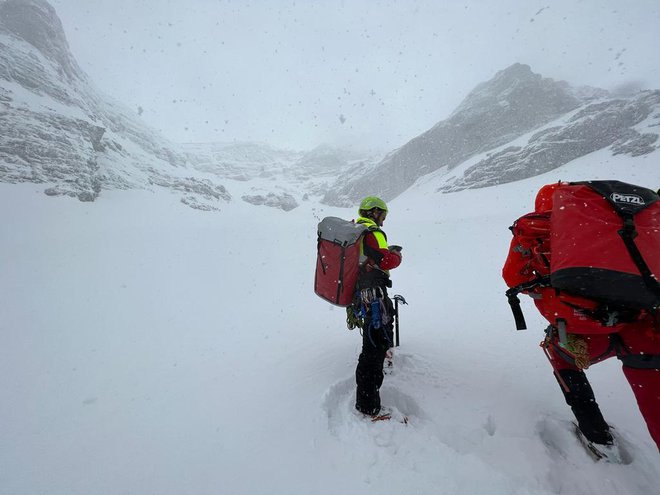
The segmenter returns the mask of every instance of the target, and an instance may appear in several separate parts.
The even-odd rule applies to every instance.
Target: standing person
[[[584,371],[592,365],[615,356],[622,362],[622,370],[631,387],[650,434],[660,451],[660,314],[657,277],[659,264],[659,229],[652,227],[660,221],[660,197],[649,190],[613,181],[593,181],[585,183],[559,183],[546,185],[536,194],[535,211],[518,218],[511,228],[513,237],[502,275],[510,289],[507,293],[519,329],[526,329],[517,297],[520,292],[530,295],[539,311],[550,323],[541,345],[550,361],[566,402],[572,409],[580,435],[586,439],[589,448],[596,456],[617,460],[616,440],[597,403],[591,386]],[[564,270],[568,275],[564,280],[558,260],[577,259],[578,255],[593,257],[602,255],[596,266],[598,271],[595,287],[602,291],[599,299],[586,292],[590,286],[592,266]],[[630,276],[623,262],[631,263],[631,257],[640,265],[639,258],[643,258],[646,269],[652,275],[637,285],[628,285],[626,290],[616,292],[613,300],[606,291],[618,288],[605,277],[616,277],[623,285]],[[611,203],[618,201],[629,207],[630,202],[639,206],[638,217],[629,216],[625,224],[612,211],[607,217],[603,212],[612,210]],[[587,242],[572,241],[580,234],[576,229],[561,230],[562,220],[585,212],[579,221],[579,229],[588,232]],[[636,257],[629,254],[621,237],[625,237],[625,228],[634,225],[638,232],[631,236],[641,248]],[[627,302],[636,291],[644,293],[653,303],[643,307],[631,307]],[[559,285],[569,282],[577,288],[570,291]],[[621,263],[621,271],[609,269],[613,263]],[[591,225],[598,225],[597,235],[592,234]]]
[[[356,409],[363,414],[371,416],[375,419],[389,419],[390,413],[386,408],[382,408],[379,391],[383,381],[383,365],[387,352],[393,345],[393,326],[394,310],[392,302],[387,293],[387,288],[392,286],[388,271],[399,266],[402,260],[401,246],[388,246],[386,233],[381,228],[389,212],[386,203],[378,197],[369,196],[362,200],[359,207],[359,217],[355,222],[364,225],[369,229],[361,241],[360,259],[361,265],[357,285],[355,307],[362,308],[364,321],[362,332],[362,347],[356,370]]]

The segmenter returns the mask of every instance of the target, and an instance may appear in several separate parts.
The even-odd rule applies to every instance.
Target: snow
[[[50,96],[36,93],[27,89],[16,82],[3,80],[2,89],[10,93],[12,98],[14,107],[18,109],[38,112],[51,113],[73,119],[77,119],[89,121],[89,118],[81,108],[64,104],[58,101]]]
[[[569,430],[572,418],[539,345],[545,324],[527,299],[522,303],[530,330],[516,333],[500,274],[510,237],[507,227],[518,216],[530,210],[538,186],[558,180],[613,178],[658,187],[657,153],[636,159],[598,152],[539,177],[495,187],[448,194],[435,193],[442,179],[422,181],[391,203],[385,228],[391,243],[403,245],[404,264],[393,272],[394,293],[403,294],[410,304],[401,309],[401,343],[381,391],[383,402],[409,416],[409,423],[365,421],[353,412],[355,367],[360,348],[360,334],[346,330],[344,310],[322,302],[312,291],[317,222],[326,215],[354,218],[355,211],[307,203],[288,213],[233,200],[219,212],[204,212],[184,207],[176,196],[165,191],[106,191],[93,203],[44,196],[40,184],[0,184],[0,428],[0,492],[8,494],[342,494],[645,494],[657,491],[660,459],[617,362],[612,359],[587,371],[606,419],[614,425],[633,461],[626,466],[592,462]]]

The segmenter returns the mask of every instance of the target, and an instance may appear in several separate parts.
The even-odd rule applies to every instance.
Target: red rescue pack
[[[517,296],[521,291],[531,295],[538,309],[551,324],[556,326],[560,322],[576,333],[613,333],[650,313],[657,313],[660,302],[660,287],[657,280],[660,270],[660,199],[656,193],[648,189],[617,181],[592,181],[579,183],[561,183],[544,186],[537,197],[536,211],[519,218],[511,228],[514,236],[502,274],[509,288],[507,294],[519,329],[526,328]]]
[[[369,230],[366,226],[335,217],[326,217],[318,225],[317,259],[314,286],[315,293],[325,300],[338,306],[348,307],[352,302],[359,272],[360,254],[360,242],[363,235]]]
[[[551,243],[552,247],[551,284],[554,288],[576,295],[635,309],[650,309],[659,303],[658,279],[660,275],[660,202],[657,194],[651,190],[617,181],[591,181],[562,186],[554,193],[551,220]]]

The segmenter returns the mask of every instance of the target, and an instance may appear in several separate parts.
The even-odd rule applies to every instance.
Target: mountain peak
[[[449,117],[385,157],[380,164],[365,175],[349,182],[343,181],[327,192],[324,201],[329,204],[342,204],[354,202],[367,191],[377,194],[387,200],[392,199],[409,187],[420,177],[444,167],[449,171],[476,155],[496,148],[545,125],[579,107],[600,94],[597,89],[587,92],[574,90],[568,83],[547,78],[533,72],[529,65],[516,63],[496,73],[491,79],[476,86]]]
[[[574,95],[572,90],[568,83],[547,78],[533,72],[527,64],[516,63],[498,72],[491,79],[480,84],[475,87],[453,113],[451,117],[457,117],[479,113],[490,112],[493,107],[523,106],[531,108],[544,101],[552,107],[547,109],[552,113],[559,113],[578,106],[580,102]]]
[[[76,63],[70,53],[69,47],[62,24],[53,7],[46,0],[7,0],[0,3],[0,30],[4,30],[16,37],[25,41],[33,46],[43,55],[50,60],[56,63],[68,79],[80,78],[80,72]]]
[[[510,66],[504,69],[497,72],[494,78],[501,77],[533,77],[538,78],[540,76],[532,72],[530,65],[519,63],[515,63]]]

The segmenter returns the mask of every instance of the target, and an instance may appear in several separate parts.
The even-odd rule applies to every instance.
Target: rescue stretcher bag
[[[318,225],[317,257],[314,286],[315,293],[325,300],[335,305],[345,307],[351,305],[359,273],[360,251],[360,241],[362,237],[368,230],[366,226],[336,217],[326,217]]]
[[[660,276],[660,199],[657,193],[645,188],[617,181],[588,181],[559,186],[553,195],[550,235],[551,256],[550,263],[550,286],[565,293],[627,308],[653,310],[660,302],[660,286],[657,281]]]
[[[615,181],[592,181],[588,182],[549,184],[541,188],[536,197],[535,212],[520,217],[510,228],[514,236],[501,274],[509,288],[506,293],[518,330],[526,329],[526,325],[518,297],[521,292],[530,295],[541,314],[555,327],[562,327],[579,334],[603,334],[619,332],[650,315],[658,316],[660,308],[660,199],[657,193],[642,187]]]

